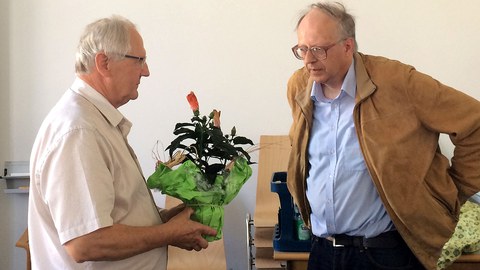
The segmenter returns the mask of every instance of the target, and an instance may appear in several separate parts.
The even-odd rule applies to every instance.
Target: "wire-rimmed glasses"
[[[126,57],[124,58],[136,59],[142,68],[143,68],[143,67],[146,62],[146,57],[140,57],[126,54],[122,56]]]
[[[327,46],[313,46],[309,48],[306,46],[302,46],[296,45],[292,47],[292,51],[295,57],[300,60],[304,60],[309,50],[315,58],[319,60],[323,60],[327,58],[327,52],[328,50],[344,40],[345,39],[341,39],[341,40]]]

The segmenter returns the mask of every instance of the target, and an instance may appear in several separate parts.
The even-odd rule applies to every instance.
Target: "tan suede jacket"
[[[444,244],[451,236],[458,220],[460,206],[472,195],[480,190],[480,102],[417,71],[413,67],[389,59],[356,53],[354,56],[357,86],[356,103],[353,114],[357,134],[366,164],[374,183],[390,217],[408,245],[427,269],[436,269],[436,264]],[[310,96],[312,83],[306,70],[302,68],[294,73],[288,83],[288,100],[292,110],[293,122],[289,134],[292,146],[288,168],[287,185],[307,225],[309,226],[311,210],[306,196],[306,179],[308,175],[308,142],[312,122],[313,104]],[[439,133],[447,133],[455,147],[451,165],[446,157],[441,153],[439,145]]]

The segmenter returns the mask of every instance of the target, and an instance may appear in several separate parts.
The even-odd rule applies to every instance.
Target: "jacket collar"
[[[376,90],[376,86],[371,80],[365,66],[364,59],[363,60],[364,55],[358,52],[354,54],[355,66],[357,86],[355,101],[356,105],[372,94]]]
[[[295,98],[296,101],[301,109],[303,114],[305,115],[305,119],[306,119],[309,126],[311,126],[311,121],[313,117],[313,103],[311,97],[311,90],[313,86],[313,80],[309,78],[307,74],[308,81],[307,85],[304,91],[299,91]],[[308,74],[308,70],[304,68],[304,72]]]
[[[357,104],[372,94],[376,90],[376,86],[371,80],[365,66],[363,54],[357,52],[354,55],[354,60],[356,79],[356,83],[357,87],[356,92],[355,103]],[[306,118],[309,125],[311,126],[311,120],[313,116],[313,104],[311,98],[311,90],[313,85],[313,81],[307,74],[306,77],[309,78],[307,85],[304,91],[299,91],[296,96],[295,99],[302,111]],[[308,73],[307,69],[304,68],[304,72]]]

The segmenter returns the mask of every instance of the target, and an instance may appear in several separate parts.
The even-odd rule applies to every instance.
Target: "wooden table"
[[[451,266],[446,269],[448,270],[476,270],[480,269],[480,253],[475,253],[477,254],[465,254],[459,257]]]

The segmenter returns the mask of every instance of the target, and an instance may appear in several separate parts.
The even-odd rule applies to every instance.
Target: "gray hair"
[[[298,30],[299,25],[305,17],[310,11],[314,9],[318,9],[322,11],[329,16],[338,22],[339,26],[339,31],[340,35],[344,38],[353,38],[355,45],[355,51],[357,51],[358,47],[356,39],[355,28],[355,20],[353,16],[347,12],[345,6],[337,1],[332,3],[328,2],[319,2],[310,5],[307,9],[302,12],[296,26],[296,30]]]
[[[81,36],[77,49],[76,56],[75,70],[77,74],[83,74],[90,73],[92,68],[95,64],[95,58],[96,54],[101,52],[114,59],[120,59],[131,50],[130,39],[130,29],[136,29],[136,26],[129,20],[121,16],[114,15],[109,18],[100,19],[86,26],[85,30]]]

